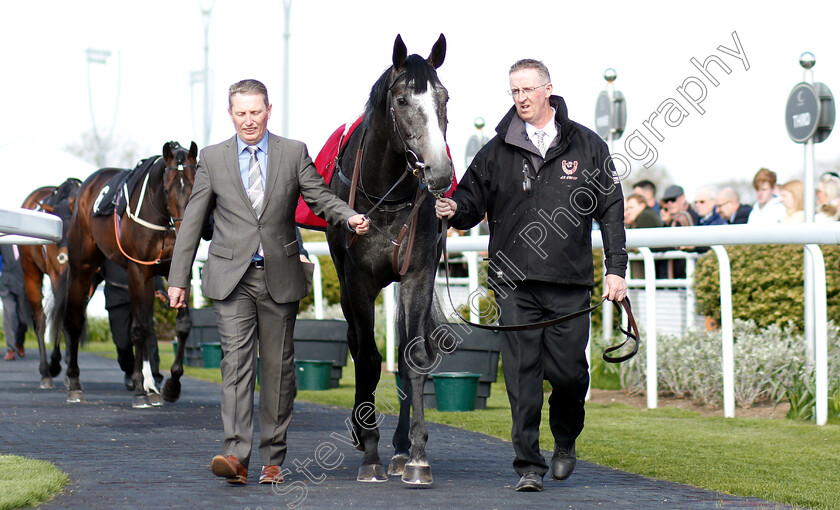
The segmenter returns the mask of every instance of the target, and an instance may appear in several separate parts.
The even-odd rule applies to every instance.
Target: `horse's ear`
[[[429,64],[433,66],[435,69],[439,68],[442,64],[444,60],[446,52],[446,40],[443,34],[441,33],[439,38],[433,46],[431,53],[427,60]]]
[[[198,148],[197,144],[193,141],[192,140],[189,152],[189,157],[194,160],[197,160],[198,154]]]
[[[165,160],[169,160],[173,158],[173,155],[171,147],[169,142],[168,142],[163,145],[162,152],[162,154]]]
[[[394,46],[392,60],[394,70],[402,68],[405,63],[407,56],[407,49],[400,35],[398,34],[395,41]]]

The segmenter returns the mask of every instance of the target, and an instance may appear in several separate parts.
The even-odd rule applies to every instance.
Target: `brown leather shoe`
[[[233,484],[241,484],[243,485],[247,483],[247,470],[241,462],[236,457],[229,455],[217,455],[212,459],[211,466],[211,470],[214,475],[226,478],[226,482]]]
[[[25,357],[25,353],[24,346],[21,344],[16,344],[16,349],[17,353],[20,358],[24,358]]]
[[[277,465],[269,465],[267,466],[263,466],[261,472],[259,480],[260,484],[280,483],[284,483],[284,477],[281,471],[281,467]]]
[[[9,349],[4,357],[4,360],[9,361],[14,360],[15,358],[15,353],[13,350]]]

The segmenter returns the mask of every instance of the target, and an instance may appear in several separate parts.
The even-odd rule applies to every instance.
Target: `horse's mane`
[[[56,205],[62,201],[65,200],[77,192],[81,185],[81,180],[74,178],[68,178],[48,197],[42,202],[51,205]]]
[[[413,54],[407,57],[404,67],[405,77],[405,81],[412,89],[413,93],[420,94],[426,92],[429,81],[436,84],[439,83],[436,71],[424,58],[416,54]],[[391,82],[391,77],[393,66],[390,66],[382,75],[372,87],[369,99],[365,109],[366,117],[369,118],[374,111],[384,108],[384,106]]]

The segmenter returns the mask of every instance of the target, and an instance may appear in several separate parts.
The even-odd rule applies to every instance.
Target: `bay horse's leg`
[[[25,294],[30,304],[33,322],[39,349],[39,371],[41,375],[39,389],[50,389],[54,387],[47,360],[47,352],[45,342],[46,321],[42,304],[43,296],[42,292],[43,278],[44,274],[32,258],[34,250],[41,250],[40,245],[30,247],[22,247],[20,260],[24,281]]]
[[[67,279],[69,287],[66,294],[66,306],[63,310],[65,330],[68,335],[68,354],[66,374],[68,381],[68,390],[67,403],[76,403],[84,401],[84,396],[79,376],[78,353],[79,346],[85,327],[87,302],[91,287],[93,269],[88,266],[82,266],[77,278],[71,278],[69,270],[61,280]],[[62,306],[57,302],[56,307]]]
[[[411,415],[409,434],[410,448],[408,461],[405,465],[401,481],[411,484],[426,485],[433,482],[431,468],[426,455],[425,447],[428,437],[424,416],[424,394],[423,390],[429,371],[433,369],[434,353],[432,337],[433,327],[432,317],[433,283],[434,273],[424,274],[415,273],[403,278],[400,288],[400,321],[398,326],[401,345],[406,345],[401,361],[405,362],[407,367],[401,371],[406,372],[409,389],[406,393],[410,395]]]
[[[171,377],[165,382],[162,392],[163,399],[170,403],[179,400],[181,388],[180,379],[184,372],[183,363],[188,335],[191,329],[191,320],[189,307],[178,309],[176,320],[176,334],[178,341],[178,349],[170,371]],[[187,302],[189,302],[189,296],[187,296]]]
[[[379,289],[374,289],[372,284],[368,284],[366,289],[363,281],[359,283],[357,274],[354,281],[347,281],[343,270],[338,270],[341,284],[341,303],[344,314],[348,322],[348,344],[355,363],[356,384],[355,399],[352,417],[353,430],[358,441],[357,449],[364,450],[364,457],[357,476],[357,481],[368,482],[387,482],[387,474],[381,462],[378,450],[379,435],[374,394],[380,379],[382,358],[376,346],[374,337],[375,299]]]
[[[127,269],[129,288],[129,293],[132,316],[131,338],[135,355],[135,365],[132,377],[135,387],[132,408],[147,408],[154,405],[163,405],[151,371],[150,352],[146,345],[153,327],[154,290],[152,277],[143,267],[129,262]]]

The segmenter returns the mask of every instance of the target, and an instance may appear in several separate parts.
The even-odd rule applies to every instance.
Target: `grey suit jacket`
[[[296,237],[294,214],[298,198],[301,194],[314,213],[325,217],[328,222],[342,226],[356,212],[330,191],[316,170],[304,143],[269,134],[268,153],[263,212],[258,220],[247,196],[240,175],[236,136],[222,143],[206,147],[201,151],[192,193],[177,236],[168,282],[170,286],[188,288],[191,268],[200,239],[200,234],[209,214],[213,211],[215,224],[207,261],[202,272],[202,292],[213,300],[225,300],[242,278],[261,242],[264,250],[266,279],[269,293],[275,302],[282,303],[297,301],[305,296],[305,277],[299,257],[299,247]]]

